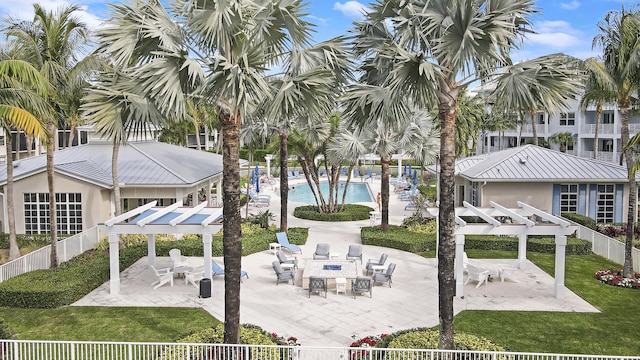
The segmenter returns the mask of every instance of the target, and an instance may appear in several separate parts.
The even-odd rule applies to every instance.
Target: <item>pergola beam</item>
[[[555,224],[559,225],[565,228],[570,226],[570,223],[558,217],[543,211],[525,203],[518,201],[517,203],[519,207],[531,212],[536,215],[543,219]]]
[[[475,207],[469,203],[465,201],[463,201],[463,206],[472,212],[472,213],[486,221],[488,223],[498,228],[501,224],[499,221],[485,213],[485,212]]]
[[[177,208],[182,206],[182,201],[177,201],[177,202],[167,207],[160,209],[154,213],[149,215],[144,218],[141,219],[136,222],[136,225],[143,227],[148,224],[157,219],[177,209]]]
[[[110,227],[117,223],[128,219],[132,217],[140,214],[149,209],[153,207],[157,204],[157,201],[153,201],[149,203],[131,210],[123,214],[106,221],[104,224],[108,227]]]
[[[527,227],[531,227],[535,225],[535,223],[529,219],[526,218],[513,211],[510,210],[492,201],[489,201],[490,205],[494,208],[499,210],[516,221],[521,224],[525,224]]]
[[[170,225],[174,227],[178,224],[187,219],[193,215],[197,213],[207,205],[207,201],[204,201],[197,206],[196,206],[190,209],[179,216],[170,221],[169,224]]]

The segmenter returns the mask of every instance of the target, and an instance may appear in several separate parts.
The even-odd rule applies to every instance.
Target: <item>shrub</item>
[[[372,208],[367,206],[351,204],[345,204],[343,211],[332,213],[320,213],[317,206],[310,205],[297,207],[294,211],[294,217],[310,220],[332,222],[345,221],[353,221],[369,219]]]
[[[565,212],[560,215],[565,218],[575,222],[589,228],[593,230],[596,230],[596,221],[590,217],[578,214]]]
[[[13,333],[10,330],[9,326],[5,323],[3,319],[0,318],[0,339],[10,339],[13,337]]]
[[[424,328],[403,330],[389,335],[380,343],[380,347],[408,349],[437,349],[439,345],[439,334],[437,330],[432,330]],[[485,338],[463,333],[455,333],[454,338],[455,350],[493,351],[507,351],[504,347],[498,345]]]
[[[371,227],[362,227],[361,232],[361,236],[362,244],[367,245],[371,245],[387,247],[415,253],[435,250],[436,246],[436,233],[427,234],[413,231],[407,228],[393,225],[389,225],[388,232],[383,232],[379,226]]]
[[[49,245],[51,242],[51,238],[49,234],[17,234],[16,238],[19,248],[40,248]],[[0,249],[9,249],[9,234],[0,234]],[[62,240],[67,237],[72,236],[67,234],[58,234],[58,240]]]

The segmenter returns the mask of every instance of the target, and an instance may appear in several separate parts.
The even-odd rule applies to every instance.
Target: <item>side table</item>
[[[336,294],[340,294],[341,292],[345,294],[346,294],[346,282],[347,282],[346,278],[337,278],[335,279],[336,287]]]
[[[280,243],[271,243],[269,244],[270,248],[270,252],[271,251],[273,255],[275,255],[277,251],[281,249],[281,247]]]

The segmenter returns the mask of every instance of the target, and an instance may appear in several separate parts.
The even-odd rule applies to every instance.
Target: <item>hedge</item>
[[[39,308],[54,308],[70,304],[78,300],[102,284],[109,280],[109,251],[103,246],[95,250],[86,252],[62,264],[57,269],[37,270],[12,278],[0,283],[0,307]],[[203,256],[202,242],[199,236],[193,235],[187,235],[184,240],[177,241],[171,240],[167,237],[158,237],[156,243],[156,256],[167,256],[170,249],[179,248],[184,256]],[[261,229],[257,226],[243,226],[243,255],[270,249],[268,243],[275,241],[275,231]],[[141,236],[130,236],[122,242],[129,245],[120,250],[120,269],[126,269],[147,254],[146,234]],[[300,245],[305,244],[308,234],[308,228],[292,228],[287,232],[290,242]],[[212,256],[222,256],[222,235],[215,235],[212,242]]]
[[[309,205],[296,207],[294,211],[294,216],[298,218],[310,220],[332,222],[350,221],[365,220],[370,218],[370,212],[374,210],[374,209],[368,206],[352,204],[344,204],[344,211],[333,213],[320,213],[317,206]]]
[[[16,238],[19,248],[23,248],[32,246],[37,247],[43,247],[48,245],[51,243],[51,239],[50,234],[17,234]],[[9,249],[9,234],[5,233],[6,234],[0,234],[0,249]],[[58,240],[62,240],[73,235],[67,234],[58,234]]]
[[[399,331],[388,335],[375,347],[387,348],[406,349],[437,349],[439,345],[439,333],[437,329],[419,328],[416,328]],[[455,350],[493,351],[505,352],[508,349],[496,344],[485,338],[463,333],[455,333],[454,338]],[[480,356],[475,359],[481,359],[484,357]]]
[[[597,221],[587,216],[582,215],[573,213],[569,213],[565,212],[560,214],[562,215],[561,216],[565,218],[575,222],[593,230],[597,230]]]
[[[414,253],[436,250],[436,234],[426,234],[411,231],[403,227],[395,225],[389,225],[389,232],[383,232],[380,226],[368,227],[362,227],[361,232],[361,238],[362,244],[386,247],[397,249]]]
[[[4,319],[0,318],[0,339],[10,339],[13,337],[13,333],[11,331],[9,327],[4,321]]]

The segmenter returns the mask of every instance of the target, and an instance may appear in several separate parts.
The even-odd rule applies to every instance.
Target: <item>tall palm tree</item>
[[[57,113],[62,115],[61,107],[67,100],[62,98],[63,94],[74,93],[63,90],[73,85],[76,81],[85,80],[80,76],[69,76],[75,72],[74,68],[86,66],[78,59],[83,56],[89,39],[87,27],[74,16],[74,12],[81,10],[79,6],[66,6],[55,12],[46,11],[40,4],[33,4],[34,16],[32,21],[22,21],[8,18],[4,31],[9,38],[14,40],[23,59],[29,62],[41,72],[51,85],[51,89],[48,100]],[[49,195],[49,220],[51,232],[51,267],[58,267],[57,244],[57,224],[54,179],[54,152],[56,148],[57,117],[50,116],[46,120],[47,130],[53,137],[46,140],[47,152],[46,158]]]
[[[615,89],[611,87],[611,83],[605,76],[604,80],[602,77],[606,72],[603,63],[594,58],[589,58],[583,62],[583,67],[586,72],[586,81],[585,92],[582,97],[580,103],[580,107],[584,112],[591,105],[596,105],[596,113],[593,152],[593,158],[597,160],[599,148],[598,142],[599,138],[599,129],[601,121],[601,117],[603,110],[603,104],[617,100]]]
[[[151,99],[161,112],[169,117],[183,118],[186,111],[186,101],[196,90],[206,103],[217,106],[217,113],[221,124],[223,141],[223,208],[225,219],[223,227],[223,246],[225,270],[225,343],[239,344],[240,294],[240,274],[242,253],[240,201],[239,149],[240,145],[240,128],[243,121],[263,99],[272,96],[272,90],[265,78],[269,67],[276,65],[291,49],[305,46],[310,38],[310,24],[303,20],[304,7],[301,0],[230,0],[226,1],[204,0],[174,0],[168,12],[158,0],[147,1],[139,0],[125,5],[110,5],[115,12],[107,27],[102,30],[101,47],[119,67],[130,68],[131,73],[136,75],[145,92],[145,97]]]
[[[490,80],[501,69],[511,64],[509,53],[518,43],[522,35],[530,31],[528,17],[536,12],[532,0],[494,0],[490,1],[446,0],[435,0],[426,2],[421,0],[378,0],[366,17],[370,42],[365,42],[373,59],[370,65],[380,65],[380,69],[388,69],[388,59],[393,59],[388,77],[382,72],[377,73],[388,78],[392,90],[405,94],[419,107],[427,107],[432,99],[436,99],[441,129],[440,163],[441,167],[438,258],[439,305],[440,323],[440,348],[453,349],[453,299],[455,288],[454,270],[455,244],[455,121],[458,111],[458,96],[463,88],[474,81]],[[393,35],[389,40],[379,41],[380,35],[388,25]]]
[[[632,147],[628,145],[630,139],[629,122],[629,112],[632,102],[632,98],[640,89],[640,65],[638,49],[640,49],[640,13],[636,11],[628,11],[623,7],[621,11],[612,11],[607,14],[604,20],[600,21],[597,26],[599,32],[593,40],[593,48],[601,47],[603,51],[602,58],[604,67],[595,73],[607,86],[615,91],[617,105],[622,117],[621,140],[623,146],[623,154],[629,174],[629,193],[627,215],[627,226],[625,248],[625,260],[623,270],[623,277],[633,277],[633,266],[631,253],[635,221],[635,212],[637,200],[637,187],[633,171],[634,163]],[[592,66],[593,71],[598,69]]]
[[[44,100],[48,94],[48,82],[30,63],[20,60],[0,60],[0,117],[5,133],[10,135],[5,137],[7,176],[7,181],[5,194],[6,198],[6,207],[9,232],[9,261],[20,256],[15,227],[15,216],[13,192],[13,170],[12,143],[10,133],[11,128],[22,130],[27,134],[38,136],[44,138],[46,134],[42,123],[34,114],[41,116],[46,115],[49,109]]]

